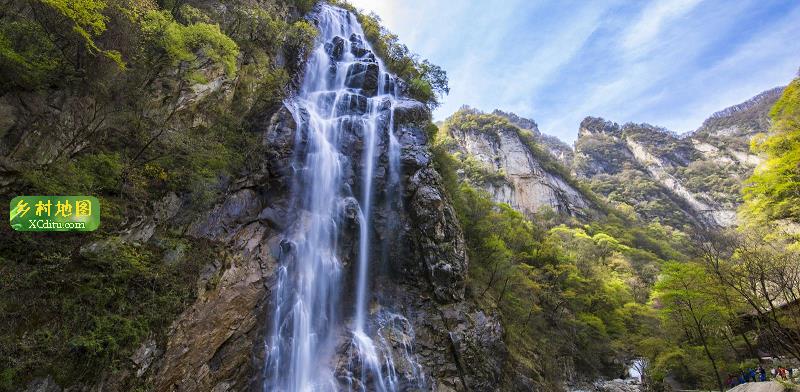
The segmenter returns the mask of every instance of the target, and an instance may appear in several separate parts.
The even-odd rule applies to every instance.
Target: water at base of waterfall
[[[373,315],[369,315],[371,252],[370,227],[374,204],[373,179],[380,154],[386,154],[388,165],[387,188],[400,186],[400,145],[393,133],[393,107],[397,94],[397,79],[387,72],[380,59],[376,58],[355,16],[340,8],[324,5],[319,8],[316,18],[320,32],[315,49],[308,62],[302,85],[296,97],[286,102],[297,124],[295,144],[294,178],[292,206],[300,218],[285,232],[281,247],[269,336],[265,341],[267,356],[264,373],[264,390],[292,392],[349,390],[390,392],[405,388],[402,383],[413,383],[415,389],[425,390],[425,377],[413,353],[413,328],[403,316],[383,310]],[[337,251],[345,220],[353,208],[358,219],[358,251],[355,262],[355,286],[352,292],[342,287],[345,269]],[[345,343],[347,362],[344,368],[331,362],[341,354],[341,334],[344,327],[349,340]],[[352,166],[360,159],[359,191],[351,189]],[[362,144],[359,157],[355,155],[347,135],[358,135]],[[345,303],[353,303],[355,307],[348,309]]]

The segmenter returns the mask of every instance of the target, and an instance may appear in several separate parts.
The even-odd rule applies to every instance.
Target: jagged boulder
[[[332,61],[341,61],[345,52],[345,41],[342,37],[336,36],[330,43],[326,43],[325,46],[326,51],[331,57]]]

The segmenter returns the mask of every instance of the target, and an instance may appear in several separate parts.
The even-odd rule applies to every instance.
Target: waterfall
[[[372,251],[370,234],[375,195],[375,179],[386,174],[386,204],[398,209],[400,196],[400,144],[393,132],[393,107],[398,94],[397,79],[386,71],[381,59],[375,56],[355,16],[340,8],[323,5],[318,8],[316,20],[320,32],[297,95],[285,102],[296,122],[292,207],[299,217],[284,233],[276,278],[269,336],[265,340],[267,358],[264,370],[264,390],[292,392],[352,390],[396,391],[400,388],[397,361],[404,362],[404,379],[413,382],[418,389],[424,389],[424,377],[413,353],[413,330],[404,316],[386,311],[370,317]],[[358,221],[358,245],[354,266],[344,266],[339,247],[349,219]],[[346,336],[346,370],[332,362],[341,354],[343,329]],[[348,290],[347,278],[350,267],[354,273],[354,290]],[[387,173],[377,164],[383,157],[388,164]],[[348,309],[346,303],[353,303],[355,307]]]

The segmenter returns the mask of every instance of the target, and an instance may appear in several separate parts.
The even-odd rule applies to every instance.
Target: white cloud
[[[586,6],[578,9],[558,26],[556,30],[549,33],[530,53],[527,60],[514,64],[509,64],[502,74],[498,75],[500,84],[505,87],[498,105],[517,100],[522,96],[537,96],[542,86],[553,81],[558,75],[563,67],[579,54],[589,38],[597,30],[607,7]]]
[[[641,13],[639,17],[630,27],[622,39],[622,44],[623,48],[630,52],[638,52],[658,37],[664,26],[668,24],[675,19],[685,15],[694,9],[702,0],[662,0],[648,5]]]
[[[439,120],[466,104],[486,110],[497,108],[513,111],[536,120],[544,132],[552,132],[566,141],[574,140],[579,122],[587,115],[602,116],[615,121],[649,122],[679,131],[694,129],[710,113],[746,99],[760,91],[788,81],[800,61],[800,26],[800,5],[789,2],[764,3],[759,0],[667,0],[651,3],[610,0],[593,2],[562,0],[493,2],[477,0],[460,0],[456,2],[420,0],[350,0],[357,7],[376,12],[410,49],[442,66],[449,72],[451,92],[435,115]]]

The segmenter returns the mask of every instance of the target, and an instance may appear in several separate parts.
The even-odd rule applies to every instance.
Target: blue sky
[[[800,66],[800,0],[688,0],[638,1],[560,0],[542,1],[520,0],[349,0],[358,8],[377,13],[387,27],[415,52],[447,69],[451,91],[434,115],[437,120],[444,118],[465,104],[487,111],[497,108],[535,119],[543,132],[555,135],[569,143],[574,142],[581,119],[589,114],[618,122],[646,122],[680,132],[696,129],[711,113],[749,98],[764,90],[789,83]]]

